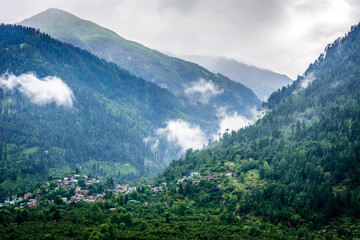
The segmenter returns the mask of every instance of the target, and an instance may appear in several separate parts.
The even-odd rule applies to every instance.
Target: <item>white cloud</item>
[[[251,109],[252,118],[250,119],[236,113],[238,112],[228,113],[225,108],[220,108],[217,113],[218,119],[218,131],[215,133],[210,133],[206,134],[198,125],[193,125],[181,119],[166,121],[166,127],[156,129],[156,137],[147,137],[142,140],[145,144],[150,146],[153,152],[158,149],[160,139],[166,140],[167,144],[167,148],[165,151],[165,163],[168,164],[170,159],[174,158],[174,154],[178,157],[190,148],[195,149],[200,149],[208,143],[209,139],[218,140],[218,133],[224,134],[227,129],[236,131],[255,122],[257,120],[265,115],[266,110],[261,110]]]
[[[185,150],[191,148],[195,149],[199,149],[203,147],[203,145],[207,143],[207,139],[205,134],[198,125],[192,125],[185,121],[179,119],[177,120],[172,120],[168,121],[165,128],[159,128],[156,133],[159,136],[165,136],[166,140],[171,144],[174,144],[181,148],[182,152],[185,152]]]
[[[211,137],[214,139],[218,139],[219,134],[217,133],[224,134],[228,129],[229,132],[238,130],[254,123],[259,119],[263,117],[266,113],[266,110],[262,109],[260,110],[254,109],[256,108],[251,109],[252,118],[250,119],[245,117],[241,115],[236,112],[228,113],[225,108],[219,108],[217,114],[217,115],[219,119],[219,127],[218,132]]]
[[[194,100],[199,101],[205,104],[209,102],[210,98],[223,93],[223,89],[218,89],[218,87],[211,81],[205,81],[205,80],[201,78],[196,82],[192,82],[189,87],[185,88],[185,94],[189,97]]]
[[[229,131],[233,131],[232,130],[236,131],[251,124],[252,122],[252,120],[250,120],[243,116],[238,114],[237,112],[236,112],[231,115],[227,115],[222,118],[220,124],[219,128],[221,133],[225,132],[226,129],[229,129]]]
[[[0,87],[6,90],[12,91],[15,89],[17,89],[27,97],[35,104],[41,105],[46,104],[53,102],[60,106],[72,107],[74,98],[73,92],[60,78],[52,76],[48,76],[42,79],[39,79],[32,73],[23,74],[19,76],[16,76],[12,74],[4,73],[0,78]]]
[[[235,131],[239,130],[239,129],[249,125],[254,122],[253,121],[253,120],[247,118],[241,115],[240,115],[236,112],[231,113],[227,113],[226,109],[224,108],[219,108],[217,114],[220,120],[219,123],[219,128],[218,132],[222,134],[228,129],[230,131],[234,130]]]

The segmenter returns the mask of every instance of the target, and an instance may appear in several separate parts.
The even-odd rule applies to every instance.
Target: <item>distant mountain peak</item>
[[[65,17],[66,18],[81,19],[76,16],[66,11],[60,9],[54,8],[50,8],[48,9],[33,16],[34,17],[27,18],[18,24],[25,25],[24,23],[31,22],[37,22],[39,25],[40,21],[43,25],[46,25],[52,23],[51,21],[60,17],[63,21]],[[45,22],[43,22],[43,21],[45,20],[49,20]]]

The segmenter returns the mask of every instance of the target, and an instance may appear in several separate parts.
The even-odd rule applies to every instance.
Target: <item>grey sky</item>
[[[360,17],[360,1],[356,0],[191,0],[47,0],[0,0],[0,22],[15,23],[32,16],[51,7],[55,7],[64,10],[113,30],[123,37],[143,44],[148,47],[178,55],[184,55],[188,54],[222,56],[233,58],[239,61],[286,74],[293,78],[303,73],[309,64],[314,61],[323,50],[327,44],[346,33],[352,25],[358,24]]]

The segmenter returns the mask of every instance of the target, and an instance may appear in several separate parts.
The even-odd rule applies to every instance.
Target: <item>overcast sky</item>
[[[0,0],[0,22],[9,23],[19,22],[51,7],[59,8],[113,30],[123,37],[143,44],[147,46],[164,52],[179,55],[200,55],[223,56],[253,65],[286,74],[292,78],[302,74],[310,63],[314,61],[323,50],[327,44],[348,32],[351,26],[357,24],[360,20],[360,0],[207,0],[71,0]]]

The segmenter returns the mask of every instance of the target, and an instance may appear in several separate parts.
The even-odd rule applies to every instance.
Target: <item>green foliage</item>
[[[360,218],[359,205],[355,196],[360,196],[360,157],[360,133],[360,82],[358,77],[360,73],[360,31],[358,25],[345,37],[328,46],[326,56],[321,56],[308,70],[306,76],[300,77],[292,85],[273,94],[264,106],[273,109],[254,125],[230,134],[224,134],[220,142],[213,142],[207,149],[200,151],[188,151],[185,157],[169,165],[161,175],[159,181],[174,181],[196,170],[204,175],[214,172],[231,175],[217,181],[221,186],[217,194],[210,192],[211,185],[202,179],[197,190],[198,197],[192,198],[179,189],[179,193],[202,205],[218,201],[227,202],[233,195],[237,200],[236,212],[240,216],[258,216],[275,224],[287,222],[295,227],[309,221],[314,226],[322,226],[337,217],[347,217]],[[314,75],[315,81],[305,88],[301,88],[302,83],[310,74]],[[232,161],[235,165],[231,171],[225,167],[225,161]],[[229,219],[226,211],[220,215],[224,221]],[[306,238],[306,230],[302,229],[300,236]],[[230,177],[235,173],[236,177]]]
[[[360,27],[355,27],[348,37],[337,41],[327,48],[327,54],[308,68],[316,76],[316,80],[304,89],[299,89],[301,78],[288,88],[273,95],[273,110],[255,124],[230,134],[224,134],[221,140],[200,151],[189,149],[184,157],[177,161],[173,161],[155,180],[155,184],[167,183],[167,187],[164,191],[150,192],[149,188],[144,186],[144,181],[139,181],[138,190],[124,196],[109,196],[108,202],[60,204],[40,204],[38,208],[18,209],[14,206],[7,207],[0,211],[0,235],[5,239],[40,238],[47,236],[56,238],[113,239],[152,238],[171,239],[360,239],[360,161],[360,80]],[[8,151],[14,154],[34,146],[15,151],[19,145],[12,143],[1,143],[2,160],[7,161]],[[105,184],[99,184],[97,191],[105,191],[105,185],[112,186],[114,181],[109,177]],[[199,181],[193,177],[187,177],[194,171],[198,171],[204,177]],[[63,195],[59,189],[48,195],[56,199]],[[8,177],[16,179],[14,172]]]
[[[21,179],[26,178],[26,174],[44,176],[53,169],[64,172],[76,169],[103,176],[111,176],[117,179],[133,179],[138,175],[147,175],[162,169],[149,169],[144,167],[144,159],[162,162],[161,158],[157,159],[150,149],[144,145],[143,138],[151,134],[153,129],[158,126],[166,116],[176,110],[178,104],[174,97],[166,91],[132,75],[125,71],[92,55],[87,52],[59,42],[33,29],[18,26],[0,25],[0,74],[7,72],[17,75],[33,71],[39,78],[50,75],[60,77],[73,91],[75,98],[74,108],[70,109],[52,104],[38,106],[32,103],[18,91],[12,92],[0,90],[1,152],[1,173],[0,183],[6,188],[6,192],[15,192],[5,185],[5,181],[9,179],[15,181],[18,175]],[[108,110],[104,105],[103,98],[116,103],[116,111]],[[115,163],[120,165],[130,163],[131,167],[114,167]],[[26,44],[21,48],[19,42]],[[110,165],[114,171],[108,171]],[[93,164],[88,164],[90,159]]]
[[[274,239],[285,238],[294,239],[301,238],[324,239],[325,235],[335,238],[359,238],[359,221],[348,218],[339,218],[327,225],[317,228],[308,223],[300,226],[291,226],[287,223],[281,224],[273,224],[254,218],[239,218],[231,212],[230,208],[225,208],[219,205],[196,207],[192,205],[186,207],[192,210],[183,216],[171,213],[169,207],[164,211],[158,211],[159,207],[155,205],[151,206],[127,204],[123,207],[112,211],[106,208],[100,208],[97,203],[89,204],[79,202],[72,204],[40,206],[36,208],[28,208],[21,210],[12,207],[3,209],[0,213],[0,233],[3,240],[14,239],[111,239],[194,239],[202,238],[213,239],[248,239],[252,238],[261,239]],[[23,216],[20,222],[18,216]]]
[[[175,97],[166,90],[135,76],[113,64],[100,59],[88,52],[60,42],[34,29],[18,26],[1,24],[0,29],[0,74],[9,73],[17,75],[32,72],[39,78],[54,76],[61,78],[72,90],[75,97],[74,108],[60,107],[55,104],[37,105],[32,102],[18,90],[8,91],[0,88],[0,163],[0,200],[18,191],[25,191],[31,188],[36,181],[45,179],[46,174],[59,175],[76,169],[84,173],[91,173],[103,179],[111,177],[117,180],[133,180],[139,177],[152,175],[161,171],[169,158],[174,158],[178,153],[176,149],[168,151],[169,146],[165,138],[160,140],[158,148],[155,153],[151,148],[151,144],[145,144],[143,139],[154,134],[154,130],[163,126],[166,120],[182,118],[191,123],[196,123],[208,131],[215,130],[216,115],[215,106],[210,103],[206,106],[200,103],[195,105],[181,97]],[[182,74],[181,79],[187,79],[187,76],[203,77],[211,80],[226,91],[215,102],[221,104],[235,103],[230,107],[238,111],[246,110],[244,106],[258,105],[259,101],[252,92],[241,85],[207,71],[196,65],[192,65],[184,61],[171,59],[172,65]],[[18,182],[27,181],[20,188]]]

